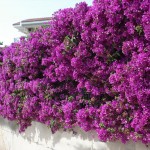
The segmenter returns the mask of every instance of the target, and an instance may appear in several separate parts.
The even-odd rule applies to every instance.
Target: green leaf
[[[74,97],[73,96],[69,96],[68,99],[68,101],[72,101]]]
[[[53,127],[55,123],[55,120],[51,119],[50,123],[50,127]]]
[[[44,97],[46,100],[51,100],[52,98],[50,94],[48,93],[49,94],[45,94]]]
[[[106,126],[102,123],[101,123],[98,125],[102,128],[104,128]]]
[[[108,128],[107,131],[109,132],[113,132],[111,133],[115,132],[115,129],[113,128]]]
[[[138,33],[140,36],[143,31],[142,26],[139,25],[135,27],[135,29]]]

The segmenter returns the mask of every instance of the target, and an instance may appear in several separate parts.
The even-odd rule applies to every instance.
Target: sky
[[[56,11],[60,9],[71,7],[74,7],[76,3],[82,2],[83,1],[87,2],[88,5],[91,5],[93,0],[0,0],[0,42],[3,42],[3,45],[9,45],[13,42],[14,38],[17,38],[23,35],[24,34],[20,32],[12,26],[12,24],[23,20],[26,19],[34,18],[49,17]]]

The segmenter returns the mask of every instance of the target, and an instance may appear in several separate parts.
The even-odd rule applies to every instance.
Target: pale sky
[[[13,42],[13,41],[15,37],[19,37],[23,34],[13,27],[12,24],[20,21],[26,19],[44,17],[50,17],[53,13],[59,9],[71,7],[74,7],[76,3],[78,3],[84,1],[91,5],[93,0],[0,0],[0,42],[2,42],[5,44],[3,45],[8,45]]]

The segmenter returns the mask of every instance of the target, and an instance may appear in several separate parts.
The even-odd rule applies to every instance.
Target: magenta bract
[[[129,140],[140,141],[146,143],[150,143],[150,18],[149,0],[94,0],[93,5],[88,7],[86,3],[77,4],[75,8],[70,8],[58,11],[53,15],[48,28],[41,27],[27,38],[21,38],[19,43],[14,43],[0,51],[0,115],[10,120],[16,120],[20,126],[20,131],[24,131],[27,127],[31,125],[32,121],[38,121],[45,124],[51,128],[53,133],[61,128],[65,129],[72,129],[76,126],[80,126],[84,131],[95,130],[98,136],[101,141],[108,141],[121,140],[125,142]]]

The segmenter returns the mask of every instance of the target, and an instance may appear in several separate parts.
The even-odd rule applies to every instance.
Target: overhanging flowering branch
[[[100,141],[108,141],[121,140],[125,142],[131,139],[136,141],[140,140],[144,143],[150,143],[150,102],[150,38],[149,1],[125,0],[94,0],[93,5],[88,7],[86,3],[77,4],[75,8],[70,8],[58,11],[53,17],[48,28],[41,28],[32,33],[28,39],[21,38],[19,43],[14,43],[0,51],[0,90],[0,115],[10,120],[16,120],[20,126],[20,131],[24,131],[33,121],[38,121],[45,124],[51,128],[52,132],[54,132],[61,128],[65,129],[69,129],[79,125],[84,131],[95,130],[98,134]]]

